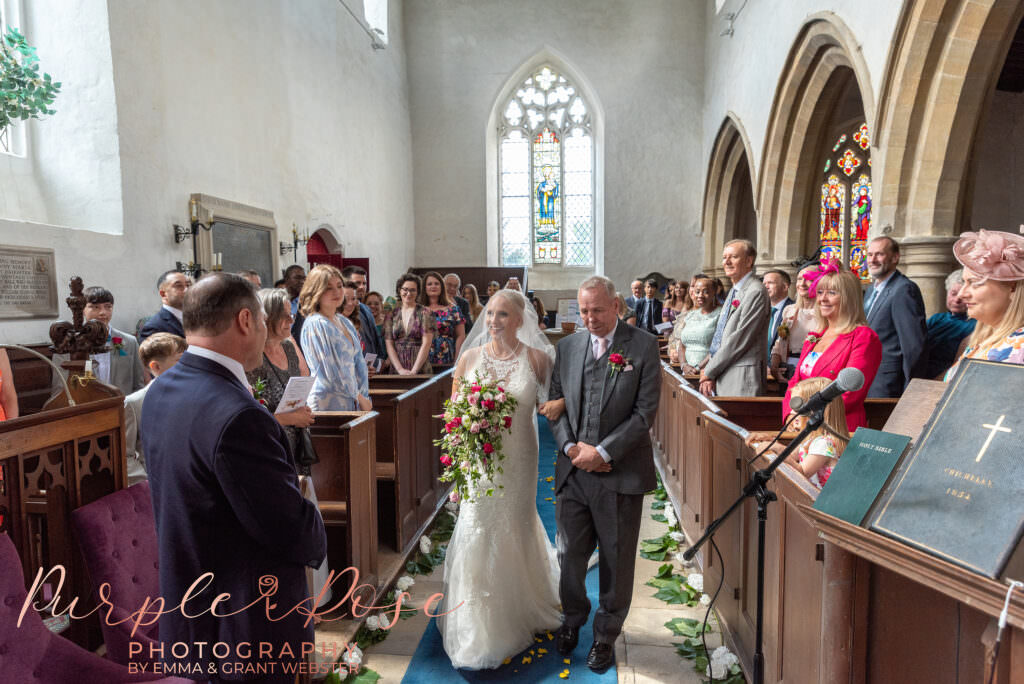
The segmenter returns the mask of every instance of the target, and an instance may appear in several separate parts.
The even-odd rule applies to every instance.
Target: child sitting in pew
[[[142,408],[145,396],[152,382],[142,388],[126,396],[124,401],[125,413],[126,460],[128,487],[147,479],[141,436],[138,429],[141,419]],[[139,348],[139,357],[146,370],[155,378],[173,366],[181,357],[187,346],[185,339],[172,333],[160,332],[151,335],[142,342]]]
[[[829,403],[824,412],[824,421],[818,429],[808,435],[795,451],[787,458],[787,462],[803,474],[811,483],[820,488],[824,486],[850,438],[847,428],[846,415],[841,396]],[[831,383],[826,377],[812,377],[799,382],[791,392],[791,397],[799,397],[805,402]],[[759,444],[771,440],[775,434],[760,432],[751,432],[746,442],[759,452]],[[787,428],[793,432],[799,432],[805,427],[807,418],[799,415]],[[776,443],[770,446],[768,451],[775,454],[781,453],[785,447]],[[794,416],[790,412],[787,421]]]

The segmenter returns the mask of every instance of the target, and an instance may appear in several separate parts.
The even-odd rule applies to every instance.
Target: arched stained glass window
[[[591,109],[577,89],[566,77],[549,66],[541,66],[510,95],[504,106],[498,126],[499,215],[501,262],[507,266],[550,264],[585,267],[594,265],[594,151]]]
[[[826,158],[823,167],[820,200],[820,234],[821,258],[836,258],[847,264],[865,282],[870,279],[864,262],[866,242],[872,219],[872,197],[870,139],[866,123],[861,123],[852,130],[839,135]]]

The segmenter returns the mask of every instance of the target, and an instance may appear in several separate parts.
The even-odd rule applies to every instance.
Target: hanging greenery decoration
[[[24,36],[15,28],[8,26],[0,43],[0,131],[14,121],[55,114],[55,110],[50,108],[61,88],[61,82],[53,81],[50,75],[44,72],[41,76],[36,49],[28,44]]]

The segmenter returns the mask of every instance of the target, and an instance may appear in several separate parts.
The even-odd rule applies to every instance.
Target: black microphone
[[[804,415],[814,412],[823,411],[829,403],[846,392],[855,391],[862,388],[865,380],[862,371],[856,368],[850,367],[841,370],[835,380],[819,392],[813,395],[805,402],[799,397],[793,396],[790,400],[790,409],[799,415]]]

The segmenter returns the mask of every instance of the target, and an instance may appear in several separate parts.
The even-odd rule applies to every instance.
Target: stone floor
[[[654,683],[695,684],[702,681],[691,661],[685,660],[676,653],[672,641],[682,641],[670,632],[663,623],[680,616],[703,620],[705,608],[699,607],[671,606],[653,597],[655,590],[644,584],[657,573],[660,563],[638,558],[635,575],[633,603],[622,634],[616,645],[618,684],[650,684]],[[399,622],[384,641],[367,649],[364,658],[365,665],[380,674],[382,684],[398,684],[403,677],[429,620],[419,611],[415,617]],[[434,593],[442,591],[442,568],[436,568],[431,576],[416,576],[416,584],[409,590],[415,606],[419,606]],[[641,527],[640,540],[659,536],[667,530],[666,526],[650,518],[650,496],[644,504],[646,513]],[[707,635],[708,648],[712,650],[721,644],[721,636],[715,625],[713,632]]]

